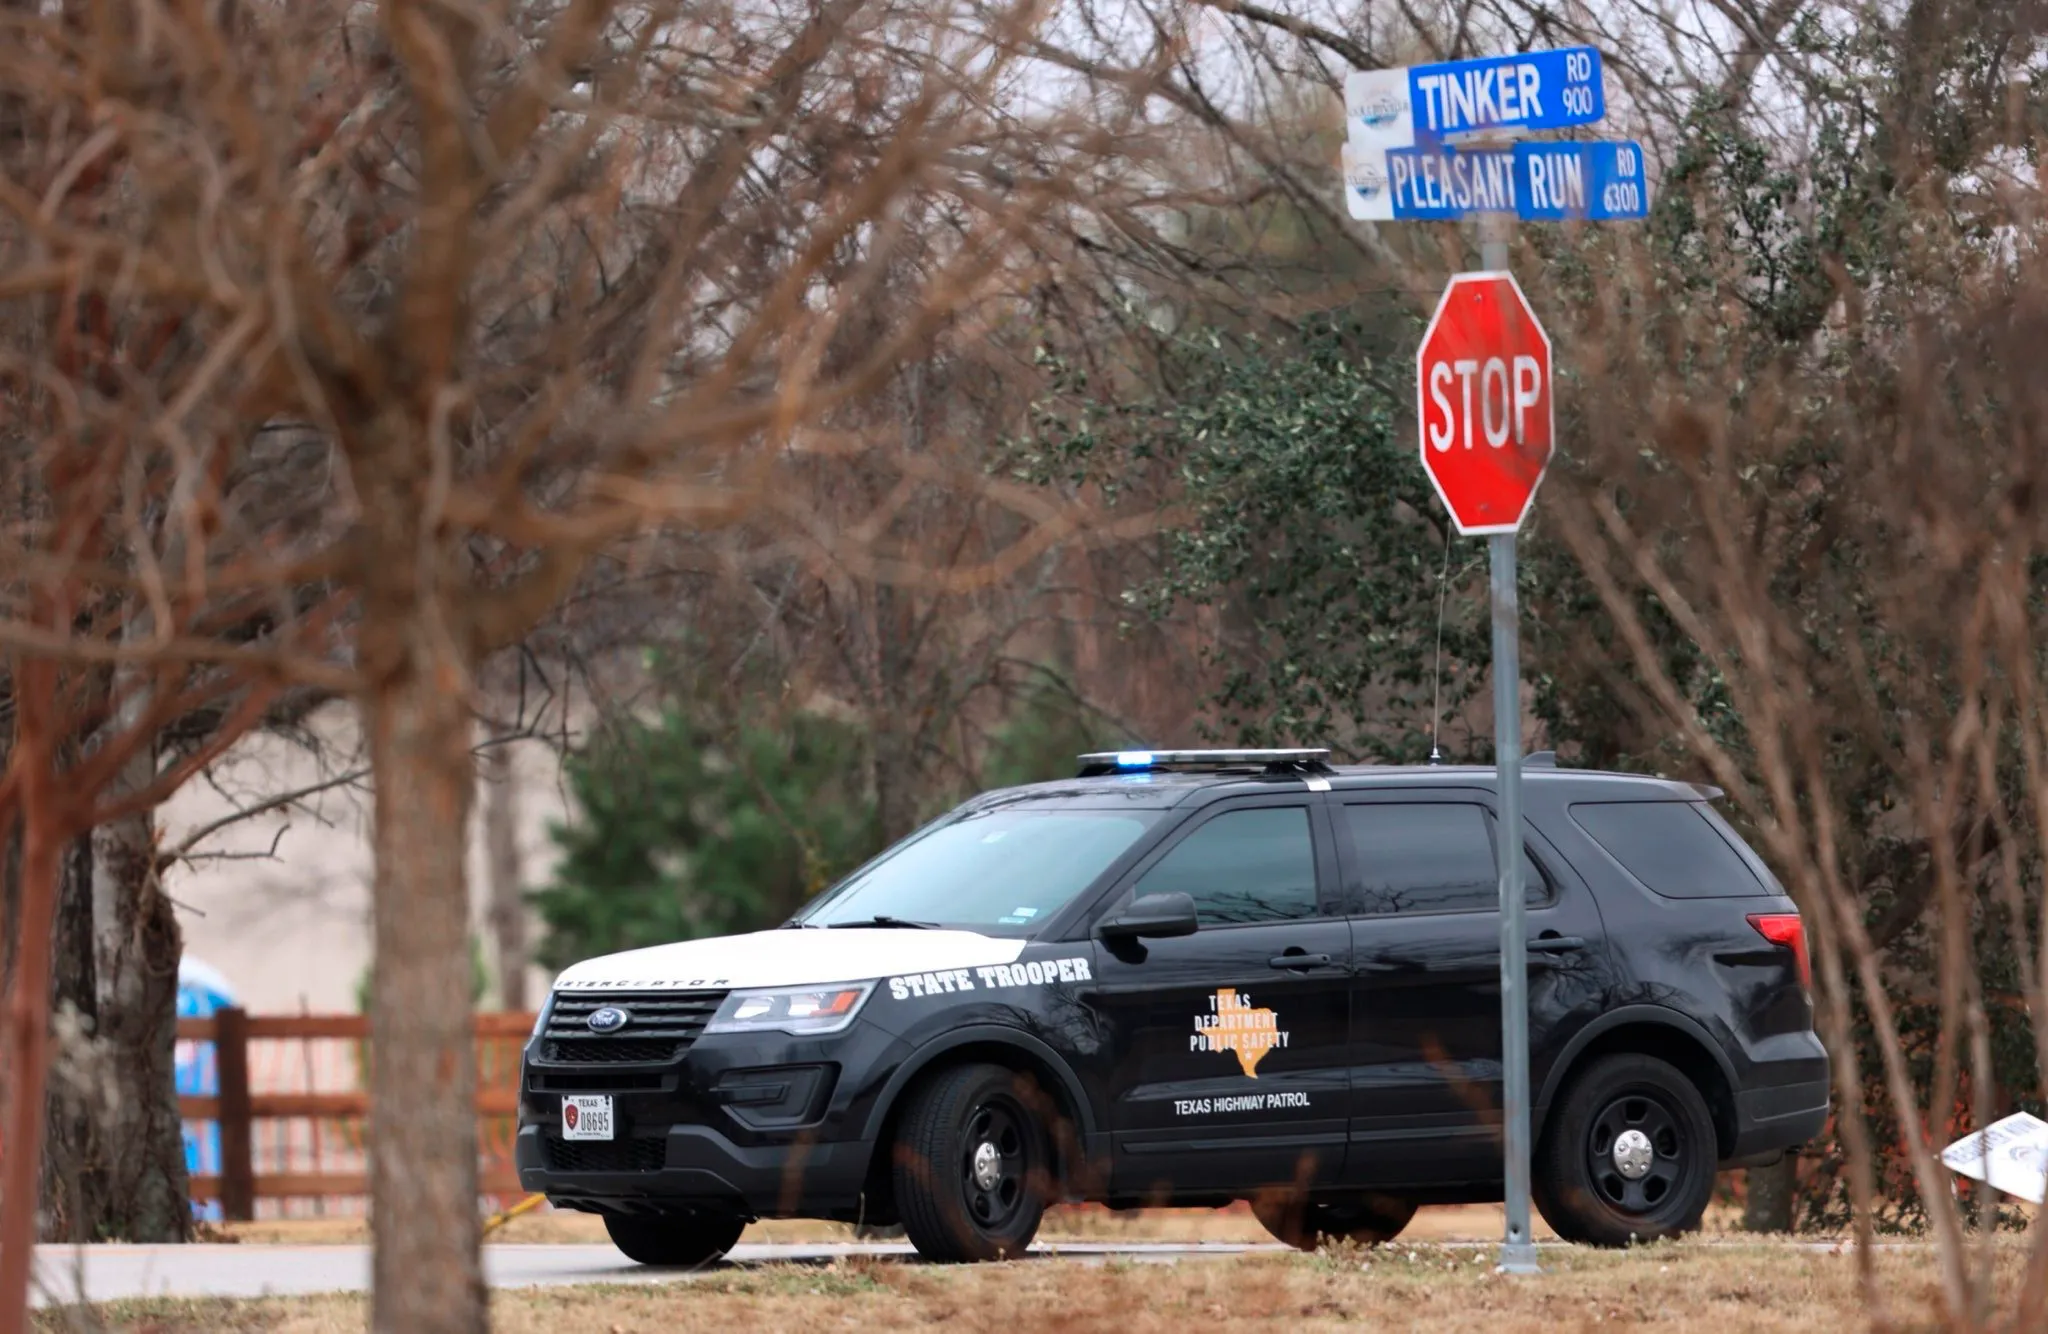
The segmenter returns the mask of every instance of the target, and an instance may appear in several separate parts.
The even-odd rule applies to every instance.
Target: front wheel
[[[1325,1241],[1349,1241],[1364,1245],[1374,1245],[1393,1240],[1411,1221],[1418,1208],[1414,1201],[1372,1193],[1362,1193],[1328,1200],[1304,1200],[1296,1196],[1278,1200],[1256,1199],[1251,1206],[1255,1217],[1276,1239],[1302,1250],[1312,1251]]]
[[[646,1216],[632,1215],[605,1215],[604,1222],[611,1240],[628,1258],[640,1264],[659,1267],[699,1267],[718,1260],[736,1244],[746,1224],[741,1219],[723,1215],[690,1213]]]
[[[1718,1157],[1716,1134],[1705,1100],[1689,1079],[1666,1061],[1627,1052],[1600,1058],[1577,1077],[1552,1115],[1532,1164],[1532,1194],[1547,1223],[1565,1240],[1617,1248],[1696,1230],[1711,1196]]]
[[[910,1094],[894,1142],[893,1184],[898,1213],[911,1243],[923,1258],[944,1262],[985,1261],[1020,1255],[1029,1247],[1042,1217],[1051,1167],[1048,1136],[1032,1107],[1044,1103],[1027,1078],[1000,1066],[976,1063],[944,1070]]]

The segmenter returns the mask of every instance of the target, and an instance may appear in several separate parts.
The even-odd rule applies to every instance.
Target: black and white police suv
[[[983,794],[902,841],[812,902],[781,929],[638,950],[578,963],[560,975],[526,1051],[518,1161],[523,1185],[561,1206],[600,1213],[621,1250],[644,1264],[700,1264],[729,1250],[749,1219],[795,1216],[901,1225],[924,1256],[969,1261],[1021,1253],[1050,1201],[1213,1206],[1245,1198],[1275,1235],[1302,1246],[1326,1236],[1391,1239],[1421,1204],[1501,1199],[1501,1045],[1494,772],[1483,768],[1334,768],[1307,750],[1139,752],[1084,756],[1078,778]],[[1828,1057],[1813,1031],[1802,923],[1770,872],[1712,808],[1713,790],[1637,776],[1563,770],[1539,755],[1524,766],[1535,1199],[1562,1237],[1606,1245],[1659,1237],[1697,1225],[1720,1166],[1769,1161],[1818,1132],[1829,1110]]]

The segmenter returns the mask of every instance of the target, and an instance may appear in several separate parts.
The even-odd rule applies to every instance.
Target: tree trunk
[[[8,992],[7,1120],[0,1162],[0,1330],[8,1334],[25,1328],[43,1133],[49,1033],[50,952],[66,830],[55,787],[53,746],[45,722],[55,710],[55,674],[45,662],[26,661],[16,667],[16,737],[9,767],[18,774],[22,850],[19,907],[22,944]]]
[[[524,898],[518,843],[518,805],[511,744],[502,743],[487,748],[484,817],[491,924],[495,941],[501,1007],[516,1012],[528,1009],[528,975],[530,960],[527,932],[527,910]]]
[[[1745,1231],[1764,1233],[1786,1233],[1794,1230],[1794,1209],[1796,1201],[1796,1154],[1787,1154],[1780,1162],[1768,1166],[1748,1168],[1746,1174],[1746,1196],[1742,1224]]]
[[[94,1239],[75,1225],[90,1212],[85,1200],[102,1196],[107,1142],[99,1132],[107,1096],[103,1063],[93,1035],[97,1020],[98,1002],[92,928],[92,852],[90,838],[80,837],[65,850],[60,866],[51,950],[51,1076],[46,1091],[46,1138],[41,1163],[39,1235],[44,1241]]]
[[[46,1144],[42,1166],[43,1234],[48,1241],[180,1242],[189,1239],[191,1228],[187,1173],[175,1078],[176,985],[183,940],[175,914],[154,873],[154,818],[144,813],[108,823],[73,842],[64,859],[53,962],[53,1056]],[[135,787],[147,783],[154,764],[144,751],[127,781]]]
[[[371,1328],[379,1334],[484,1334],[487,1316],[479,1256],[478,1177],[465,837],[473,784],[466,672],[442,626],[413,606],[399,608],[372,598],[362,628],[369,687],[361,704],[374,773],[374,940],[371,1040],[371,1222],[374,1244]]]
[[[96,826],[70,848],[60,897],[53,997],[56,1047],[43,1171],[46,1239],[66,1241],[181,1242],[191,1235],[191,1211],[175,1074],[177,972],[183,936],[156,873],[154,814],[146,810]],[[97,674],[100,690],[122,690],[122,702],[103,732],[111,739],[139,726],[147,706],[147,677],[134,667]],[[156,749],[138,746],[101,797],[116,803],[145,790],[157,775]],[[122,625],[123,642],[138,642],[150,633],[146,617],[137,613]],[[183,552],[175,542],[169,553],[175,561]]]

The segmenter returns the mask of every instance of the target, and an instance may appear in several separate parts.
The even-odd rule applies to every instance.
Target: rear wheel
[[[1021,1255],[1029,1246],[1041,1221],[1051,1166],[1048,1135],[1032,1108],[1044,1104],[1029,1079],[1001,1066],[974,1063],[939,1072],[911,1094],[900,1121],[894,1146],[893,1185],[898,1212],[909,1240],[923,1258],[944,1262],[983,1261]]]
[[[606,1215],[604,1221],[611,1240],[628,1258],[640,1264],[661,1267],[698,1267],[718,1260],[735,1245],[746,1224],[740,1218],[715,1214],[680,1213],[660,1215]]]
[[[1392,1240],[1409,1224],[1418,1208],[1414,1202],[1371,1192],[1325,1200],[1306,1200],[1296,1197],[1280,1200],[1255,1200],[1251,1206],[1255,1217],[1275,1238],[1297,1248],[1312,1251],[1325,1241],[1350,1241],[1367,1246]]]
[[[1565,1240],[1615,1247],[1696,1230],[1711,1195],[1719,1152],[1710,1113],[1700,1092],[1680,1070],[1654,1057],[1630,1053],[1601,1057],[1578,1076],[1551,1118],[1532,1164],[1532,1194],[1547,1223]]]

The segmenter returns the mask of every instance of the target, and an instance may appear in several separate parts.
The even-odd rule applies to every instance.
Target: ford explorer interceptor
[[[1083,756],[1078,778],[982,794],[895,845],[771,931],[636,950],[578,963],[560,974],[525,1050],[518,1162],[522,1184],[562,1207],[598,1212],[627,1256],[651,1265],[700,1265],[726,1252],[753,1218],[808,1217],[901,1226],[925,1257],[971,1261],[1021,1253],[1050,1202],[1092,1199],[1116,1208],[1246,1201],[1276,1237],[1308,1247],[1325,1237],[1389,1240],[1423,1204],[1501,1199],[1501,1050],[1494,772],[1489,768],[1330,767],[1324,751],[1137,752]],[[1535,1203],[1562,1237],[1613,1246],[1695,1228],[1720,1167],[1770,1161],[1818,1132],[1829,1110],[1828,1056],[1813,1031],[1805,940],[1797,911],[1764,865],[1713,808],[1714,790],[1638,776],[1564,770],[1536,755],[1524,767]]]

